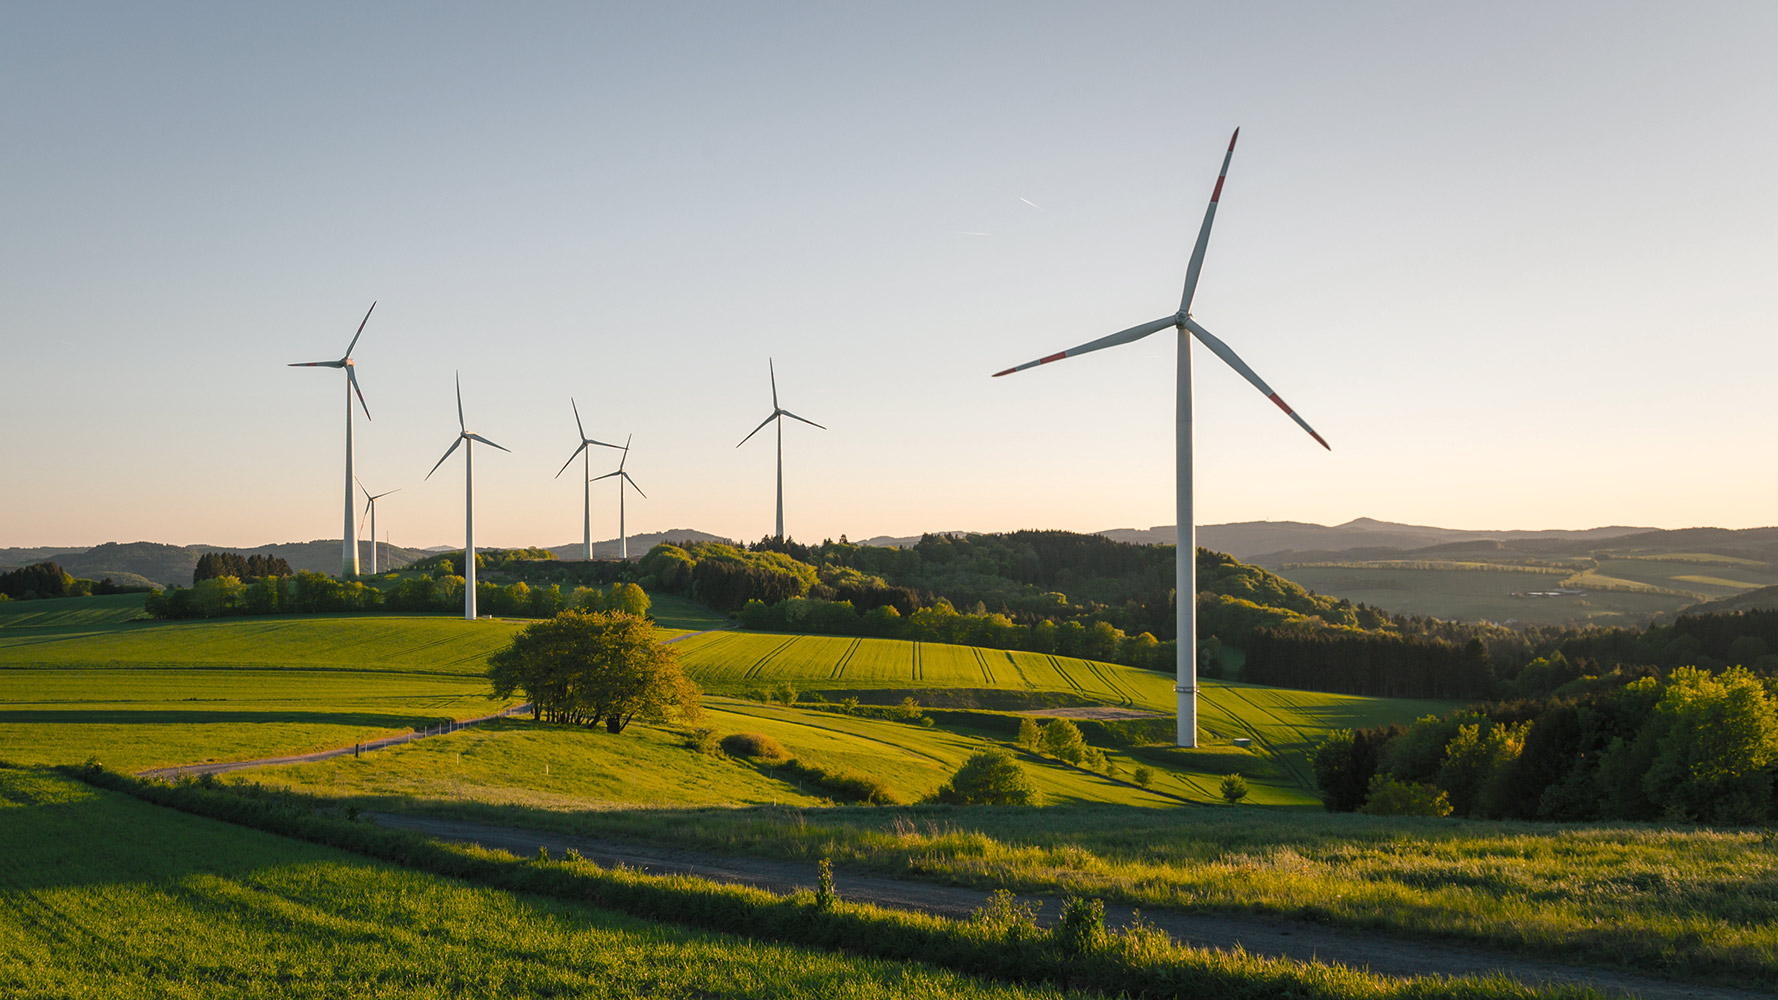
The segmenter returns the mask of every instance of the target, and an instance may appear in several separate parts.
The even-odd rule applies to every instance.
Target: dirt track
[[[1682,983],[1639,975],[1626,970],[1577,966],[1523,958],[1505,952],[1388,937],[1377,933],[1334,929],[1310,923],[1243,916],[1147,910],[1141,916],[1187,945],[1225,949],[1240,947],[1253,954],[1341,964],[1391,976],[1500,973],[1530,984],[1580,984],[1615,994],[1665,1000],[1756,1000],[1770,995],[1748,990]],[[545,846],[557,856],[571,848],[602,866],[624,865],[655,874],[686,874],[723,882],[746,884],[779,893],[815,888],[813,864],[719,855],[684,848],[637,844],[401,814],[371,814],[371,819],[384,826],[412,830],[443,839],[472,842],[526,856]],[[891,908],[922,911],[952,918],[966,918],[989,897],[985,891],[889,878],[873,873],[838,870],[835,878],[841,898]],[[1122,925],[1132,918],[1130,906],[1106,904],[1107,923]],[[1059,912],[1059,898],[1028,895],[1022,898],[1043,903],[1040,918]]]

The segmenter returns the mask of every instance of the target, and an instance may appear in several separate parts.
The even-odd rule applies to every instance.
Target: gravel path
[[[311,762],[360,753],[449,733],[512,715],[531,711],[531,704],[525,703],[485,716],[467,720],[458,720],[403,735],[383,738],[360,744],[309,753],[231,762],[213,762],[151,769],[138,772],[138,777],[173,779],[180,777],[223,773],[253,767]]]
[[[1185,944],[1229,950],[1239,946],[1251,954],[1346,965],[1389,976],[1500,974],[1531,984],[1580,984],[1618,995],[1661,1000],[1754,1000],[1770,994],[1732,988],[1682,983],[1639,975],[1632,971],[1561,964],[1498,951],[1396,938],[1374,933],[1331,928],[1305,922],[1247,916],[1147,910],[1141,916]],[[621,864],[653,874],[683,874],[786,893],[814,889],[816,878],[813,864],[721,855],[673,846],[656,846],[402,814],[375,813],[368,816],[382,826],[411,830],[442,839],[470,842],[527,856],[546,846],[557,857],[570,848],[606,867]],[[984,903],[990,894],[977,889],[900,880],[865,872],[837,870],[836,888],[842,898],[889,908],[922,911],[950,918],[966,918]],[[1131,920],[1132,907],[1107,903],[1107,923],[1118,927]],[[1040,920],[1060,911],[1059,897],[1028,896],[1020,898],[1041,903]]]

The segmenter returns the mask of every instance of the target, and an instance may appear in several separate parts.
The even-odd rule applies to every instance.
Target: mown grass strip
[[[681,876],[650,876],[626,869],[604,869],[579,859],[518,859],[507,853],[443,843],[408,832],[363,824],[319,810],[317,801],[287,793],[144,782],[95,768],[66,768],[64,772],[88,783],[182,811],[248,826],[506,890],[584,902],[649,919],[892,960],[920,962],[1008,981],[1059,984],[1136,997],[1216,996],[1233,1000],[1289,998],[1599,998],[1599,992],[1575,986],[1533,987],[1502,977],[1423,977],[1391,979],[1341,967],[1179,947],[1160,931],[1140,924],[1116,933],[1106,931],[1095,901],[1073,900],[1065,917],[1049,930],[1040,929],[1009,901],[966,922],[842,901],[823,905],[809,892],[788,896]]]

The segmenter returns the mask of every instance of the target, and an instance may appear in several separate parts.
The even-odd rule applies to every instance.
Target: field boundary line
[[[313,762],[368,752],[435,736],[445,735],[478,725],[532,710],[532,704],[528,702],[506,708],[489,715],[467,720],[454,720],[410,733],[337,748],[309,753],[231,762],[213,762],[146,769],[135,773],[137,777],[172,779],[188,776],[224,773],[254,767]]]

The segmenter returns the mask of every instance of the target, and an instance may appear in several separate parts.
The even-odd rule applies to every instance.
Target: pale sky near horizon
[[[343,375],[285,364],[338,357],[371,300],[381,300],[354,355],[373,421],[357,420],[359,473],[374,490],[402,489],[378,510],[396,545],[462,542],[462,457],[422,480],[456,433],[452,373],[461,370],[469,428],[513,450],[476,452],[477,543],[559,545],[581,537],[580,468],[552,478],[576,444],[570,396],[596,438],[634,437],[630,531],[694,528],[755,540],[773,527],[771,430],[734,447],[771,410],[766,358],[775,357],[783,406],[829,427],[785,426],[786,519],[793,537],[1172,524],[1174,337],[1170,334],[995,380],[991,373],[1169,313],[1231,129],[1242,128],[1193,310],[1333,444],[1326,453],[1206,350],[1196,350],[1197,521],[1381,519],[1469,528],[1778,524],[1778,462],[1772,462],[1778,307],[1778,6],[1766,3],[1008,4],[11,4],[0,11],[0,547],[140,540],[238,546],[339,535]],[[610,481],[595,484],[593,537],[617,534]]]

